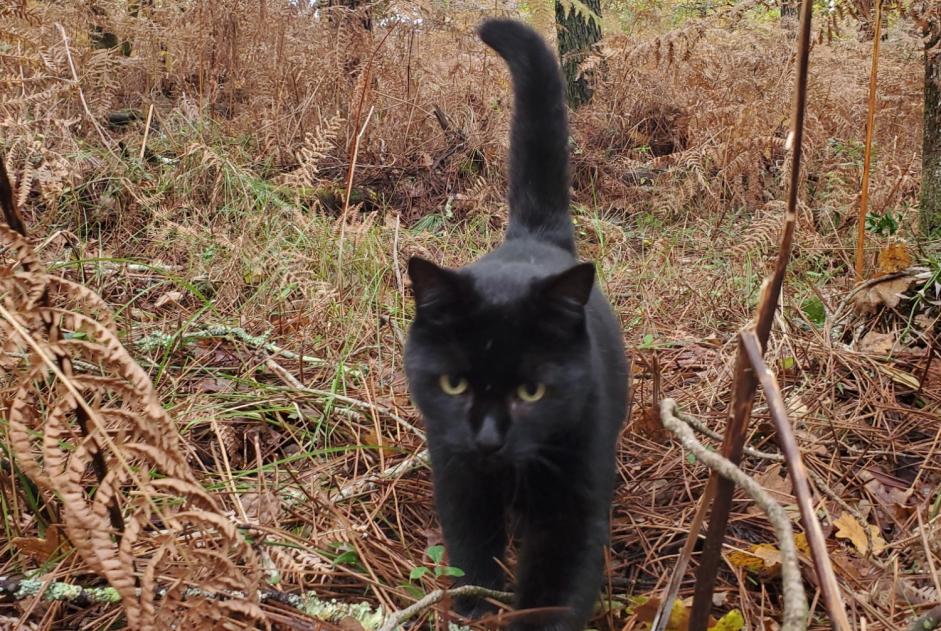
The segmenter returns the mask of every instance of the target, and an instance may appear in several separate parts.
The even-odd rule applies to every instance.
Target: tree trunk
[[[927,237],[941,237],[941,56],[935,48],[941,40],[941,36],[934,34],[926,41],[925,50],[924,105],[923,155],[920,209],[920,221],[922,234]]]
[[[588,79],[579,72],[579,68],[589,55],[592,47],[601,39],[601,29],[598,20],[587,18],[578,12],[575,7],[570,5],[568,11],[560,0],[556,0],[556,22],[558,47],[566,83],[566,97],[570,107],[575,108],[586,103],[591,99],[592,91]],[[601,15],[600,0],[582,0],[583,4],[594,12],[599,19]]]
[[[786,28],[791,30],[796,28],[798,21],[798,4],[797,0],[781,0],[780,7],[780,12],[781,24]]]

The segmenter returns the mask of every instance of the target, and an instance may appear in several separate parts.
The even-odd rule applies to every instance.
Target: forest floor
[[[473,12],[451,22],[428,10],[424,24],[357,32],[349,22],[301,26],[291,2],[232,5],[226,18],[209,5],[133,19],[107,16],[136,42],[130,57],[91,48],[87,36],[90,11],[41,3],[32,18],[1,14],[17,97],[1,107],[0,142],[37,255],[49,273],[91,288],[109,305],[120,340],[153,383],[157,399],[179,431],[178,456],[227,520],[239,526],[255,552],[245,574],[262,569],[268,587],[394,611],[447,582],[433,556],[442,538],[434,515],[421,420],[410,403],[401,365],[403,340],[413,313],[404,264],[414,254],[457,267],[500,243],[507,216],[503,195],[509,88],[504,68],[472,36]],[[788,156],[785,141],[793,74],[793,39],[764,11],[752,8],[658,27],[658,32],[608,36],[598,56],[595,99],[573,115],[575,219],[580,257],[597,262],[601,283],[620,317],[632,358],[633,412],[621,435],[611,543],[596,629],[639,629],[670,576],[709,473],[664,431],[651,409],[665,396],[721,434],[729,413],[737,332],[749,323],[776,253]],[[852,270],[871,46],[849,34],[817,44],[812,52],[806,159],[796,245],[766,359],[777,375],[814,486],[816,507],[851,619],[871,630],[901,628],[941,598],[941,360],[935,361],[941,267],[936,244],[921,241],[914,230],[920,159],[921,55],[908,25],[899,19],[883,41],[867,252],[868,278],[895,274],[891,281],[859,290]],[[56,482],[37,501],[17,464],[23,456],[8,436],[0,479],[6,518],[0,544],[0,573],[104,585],[80,544],[51,541],[43,502],[58,507]],[[736,495],[715,601],[715,616],[738,609],[749,629],[775,629],[781,606],[779,567],[766,551],[777,544],[770,523],[747,498]],[[25,601],[0,605],[0,615],[40,628],[113,628],[125,625],[125,608]],[[742,465],[796,517],[796,501],[779,462],[747,456]],[[776,452],[766,404],[759,397],[752,416],[749,446]],[[205,577],[181,556],[149,580],[200,586]],[[813,608],[810,629],[829,629],[808,557],[801,562]],[[259,608],[275,627],[306,618],[278,603]],[[153,559],[160,539],[140,539],[134,554]],[[60,516],[70,539],[77,531],[66,503]],[[692,593],[696,554],[680,595]],[[441,607],[428,609],[421,621],[442,620]],[[11,391],[23,367],[1,383]],[[141,521],[157,533],[170,522]],[[127,122],[107,115],[135,111]],[[66,48],[57,21],[72,38]],[[82,484],[95,486],[89,466]]]

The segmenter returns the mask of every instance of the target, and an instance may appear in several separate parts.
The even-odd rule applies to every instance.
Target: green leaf
[[[409,576],[409,580],[414,581],[419,579],[426,575],[429,571],[429,568],[425,567],[416,567],[411,570]]]
[[[445,223],[445,219],[442,214],[432,213],[422,217],[413,225],[411,229],[413,233],[430,232],[435,233],[442,229]]]
[[[796,366],[796,358],[788,356],[781,359],[780,362],[781,368],[784,370],[793,370]]]
[[[714,626],[710,627],[710,631],[739,631],[744,628],[745,622],[742,614],[738,609],[733,609],[724,615]]]
[[[417,586],[412,584],[406,583],[402,583],[397,586],[406,592],[413,598],[417,600],[425,596],[425,594],[423,590]]]
[[[459,568],[450,566],[443,566],[439,575],[454,577],[463,577],[465,574],[465,572]]]
[[[444,547],[441,545],[437,545],[433,546],[430,546],[426,551],[427,556],[436,564],[440,564],[443,558],[444,552]]]
[[[691,453],[688,453],[686,457],[687,462],[690,464],[694,464],[697,462],[697,458],[695,454]]]
[[[866,219],[866,230],[876,234],[894,235],[898,230],[899,225],[897,220],[890,211],[883,215],[868,213]]]
[[[355,565],[359,562],[358,553],[354,550],[348,550],[338,555],[334,560],[334,565]]]
[[[802,311],[811,322],[818,326],[823,326],[826,318],[826,314],[824,306],[820,299],[816,297],[812,297],[807,299],[802,303],[801,308]]]

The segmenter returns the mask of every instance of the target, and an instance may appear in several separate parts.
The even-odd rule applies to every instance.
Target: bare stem
[[[802,631],[806,628],[807,606],[791,524],[786,512],[758,483],[743,472],[732,462],[702,445],[695,437],[691,428],[676,416],[676,402],[672,399],[664,399],[661,404],[661,419],[665,427],[675,435],[686,449],[695,454],[700,461],[716,473],[733,482],[747,493],[766,514],[777,534],[781,556],[782,585],[784,594],[784,610],[780,631]]]

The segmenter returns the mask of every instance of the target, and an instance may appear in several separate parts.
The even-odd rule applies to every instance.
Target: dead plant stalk
[[[676,401],[668,398],[661,402],[661,419],[665,427],[673,433],[688,450],[715,473],[741,487],[763,510],[774,527],[778,538],[781,555],[781,570],[784,595],[784,610],[780,631],[799,631],[806,628],[807,602],[800,573],[797,552],[789,517],[780,505],[756,482],[729,460],[709,450],[696,439],[691,428],[676,416]]]
[[[766,282],[756,318],[755,331],[762,350],[766,347],[777,306],[793,242],[799,188],[808,75],[813,0],[803,0],[801,7],[797,53],[796,84],[793,97],[791,122],[792,156],[787,193],[786,216],[775,269],[771,278]],[[697,573],[694,601],[690,619],[690,629],[697,631],[707,628],[720,556],[731,506],[734,483],[713,473],[709,485],[716,487],[710,514],[710,522]],[[750,369],[748,357],[744,345],[740,343],[736,360],[732,414],[721,449],[721,454],[735,465],[741,460],[754,394],[758,384],[754,371]],[[661,630],[665,625],[663,611],[670,606],[672,599],[661,604],[658,623],[652,628]],[[688,535],[692,538],[698,537],[699,532],[694,530]]]
[[[363,87],[355,113],[354,124],[353,128],[356,132],[350,153],[350,163],[346,178],[343,205],[340,216],[340,235],[338,247],[338,286],[343,287],[343,259],[346,223],[349,210],[349,202],[352,192],[353,179],[361,141],[373,112],[375,108],[371,106],[364,122],[360,126],[360,119],[370,85],[373,65],[375,58],[388,38],[395,30],[396,25],[394,23],[386,33],[372,52],[363,71]]]
[[[824,535],[816,515],[807,473],[787,414],[784,400],[774,375],[764,362],[758,340],[753,331],[747,330],[740,333],[740,339],[746,350],[753,370],[761,383],[776,432],[778,444],[785,457],[798,501],[802,522],[810,548],[825,606],[833,626],[840,631],[851,631],[839,589],[828,554]]]
[[[865,256],[864,250],[865,242],[865,225],[868,207],[868,198],[871,167],[871,153],[876,107],[877,81],[880,42],[881,36],[881,10],[882,0],[875,0],[875,20],[867,111],[867,123],[865,139],[863,171],[857,225],[857,239],[855,257],[855,267],[856,281],[861,282],[864,276]]]
[[[69,44],[69,40],[64,27],[60,24],[56,23],[55,25],[61,36],[71,74],[77,90],[80,101],[85,112],[96,131],[104,146],[113,157],[120,162],[119,158],[114,152],[112,144],[108,138],[92,113],[87,103],[73,59]]]

